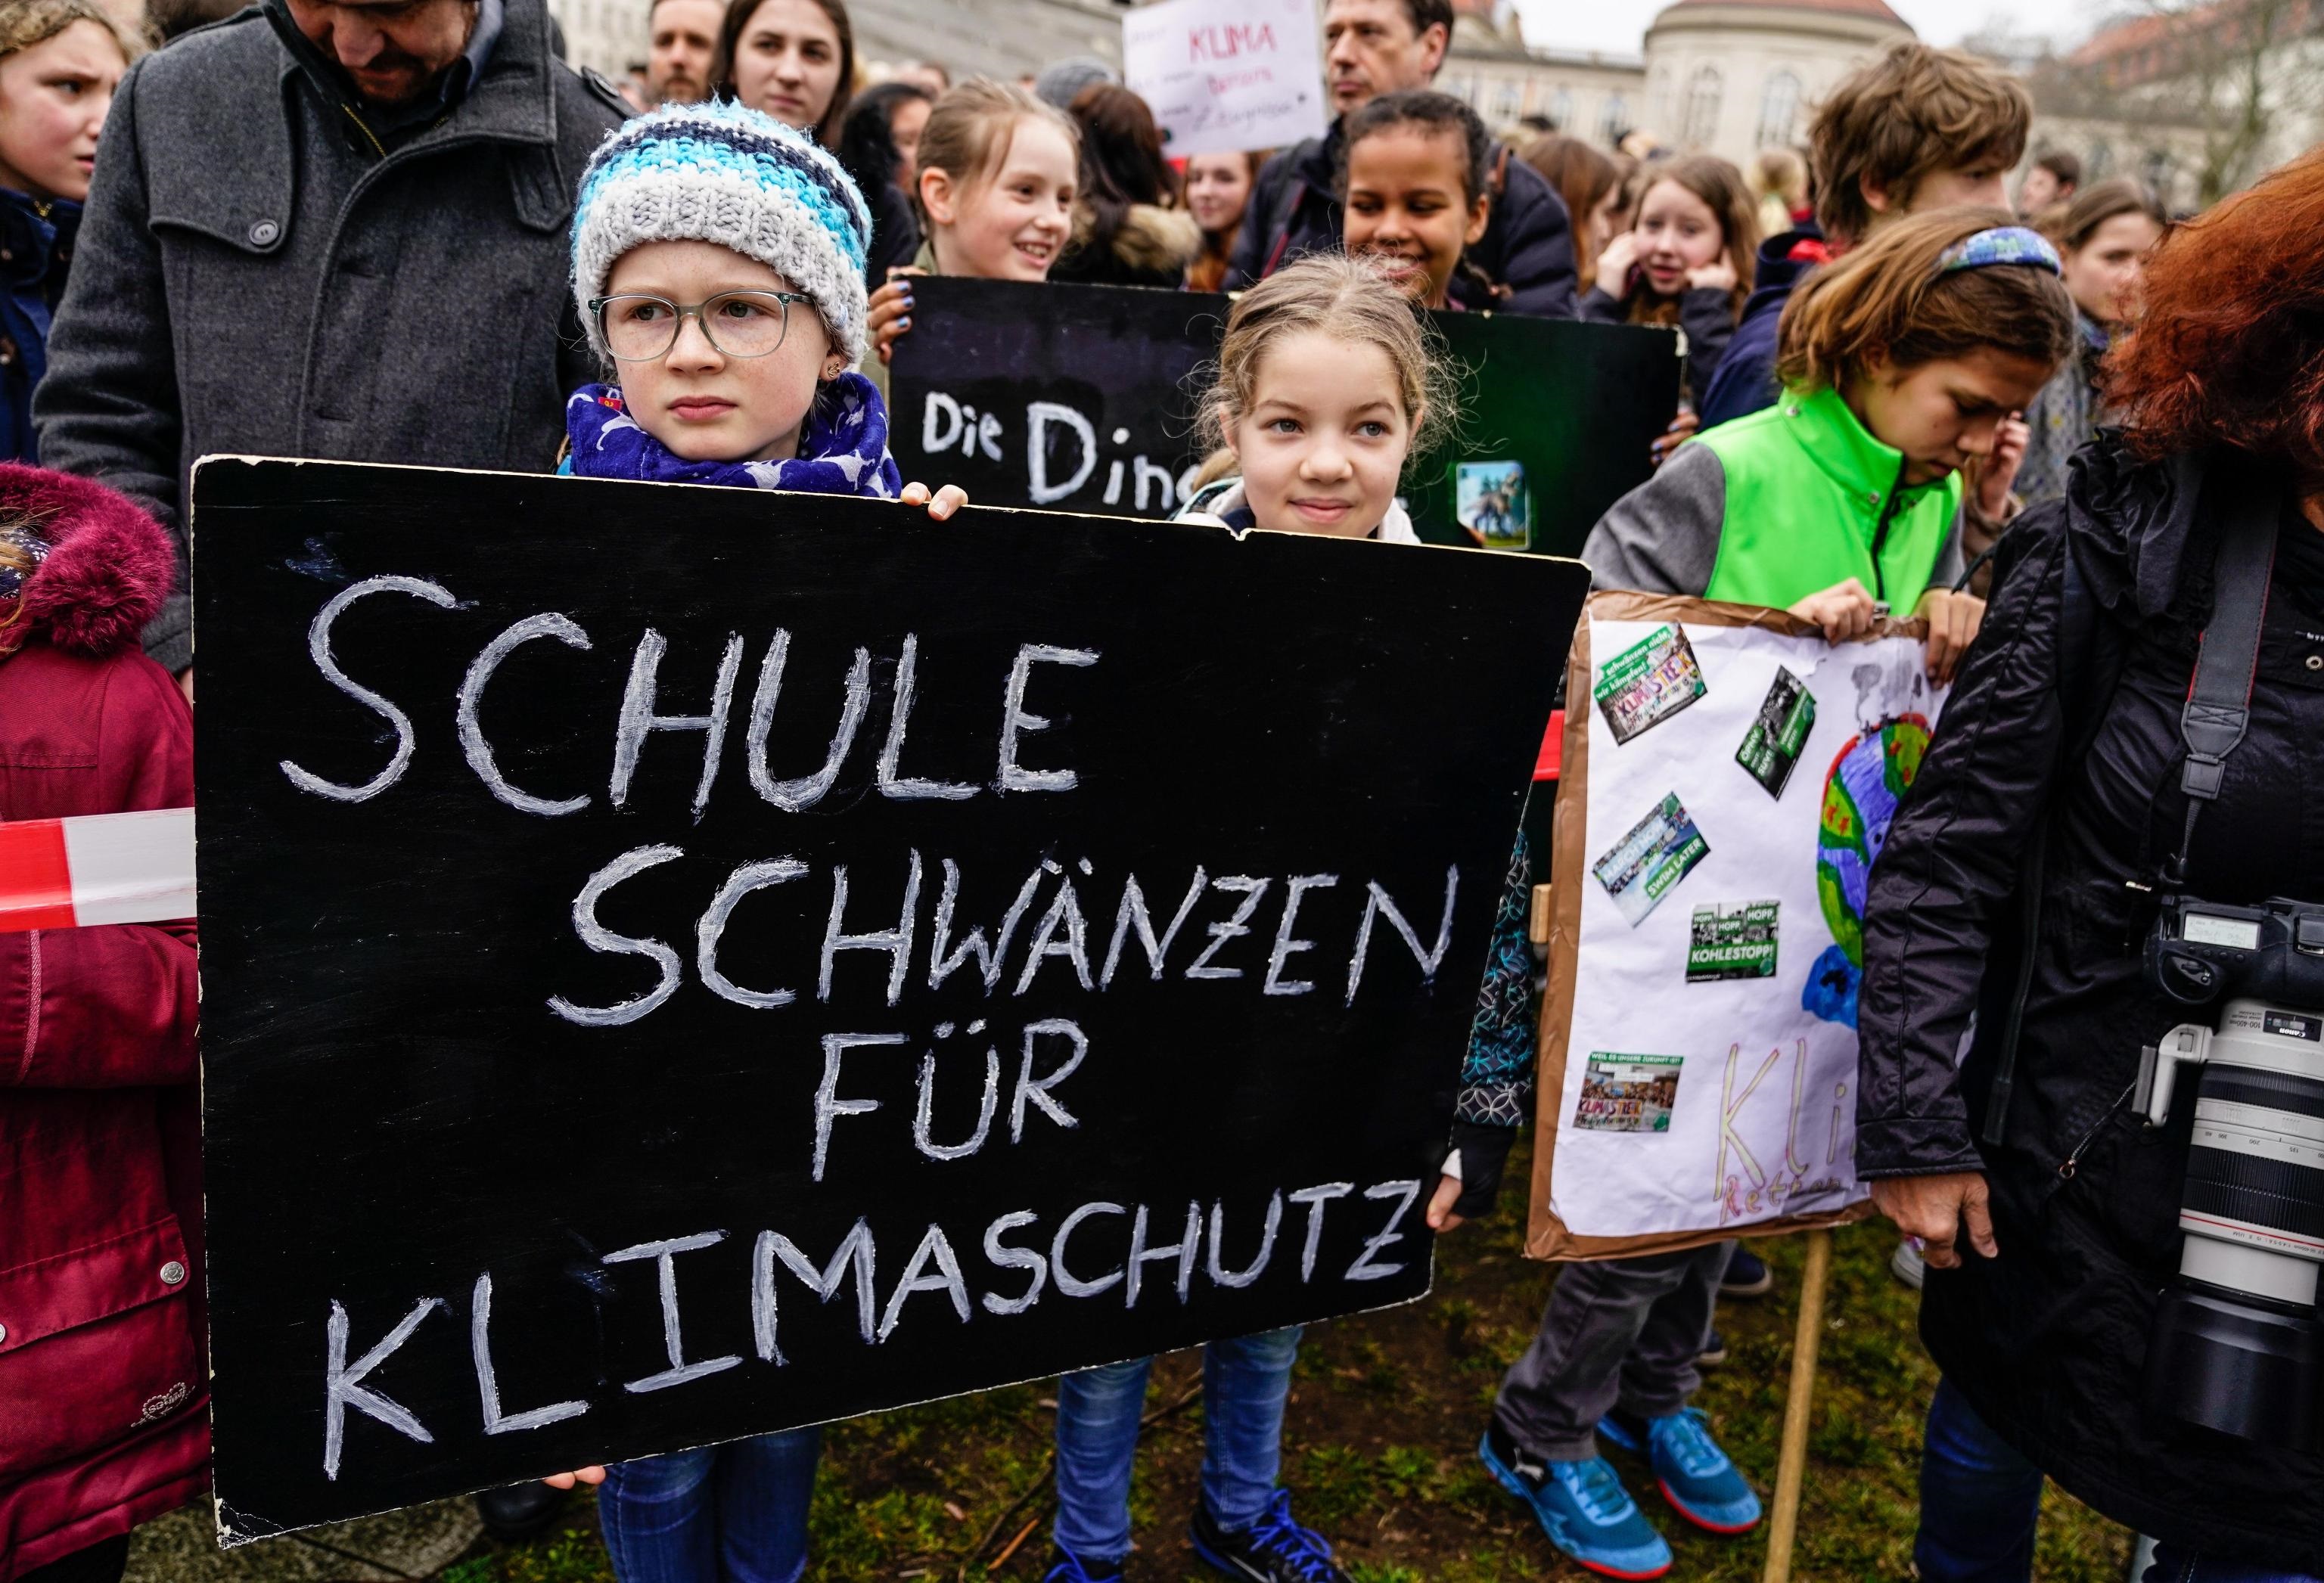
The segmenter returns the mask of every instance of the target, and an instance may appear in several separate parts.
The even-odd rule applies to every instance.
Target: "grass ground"
[[[1519,1256],[1519,1229],[1507,1214],[1441,1241],[1434,1295],[1416,1305],[1313,1328],[1302,1353],[1288,1413],[1284,1475],[1302,1520],[1330,1535],[1360,1583],[1491,1583],[1517,1578],[1580,1579],[1589,1575],[1556,1557],[1520,1507],[1492,1485],[1473,1453],[1500,1373],[1530,1339],[1553,1271]],[[1052,1387],[1034,1385],[880,1415],[832,1429],[815,1510],[815,1578],[838,1582],[1038,1578],[1045,1557]],[[1870,1222],[1838,1233],[1794,1577],[1816,1580],[1910,1578],[1921,1419],[1936,1376],[1914,1331],[1916,1298],[1886,1273],[1894,1234]],[[1701,1399],[1723,1444],[1764,1495],[1773,1485],[1802,1248],[1788,1238],[1757,1245],[1778,1272],[1772,1297],[1721,1310],[1732,1361],[1711,1375]],[[1132,1503],[1139,1551],[1130,1575],[1149,1583],[1207,1578],[1184,1541],[1201,1452],[1198,1354],[1180,1353],[1157,1363]],[[612,1583],[612,1573],[586,1505],[556,1532],[524,1548],[486,1548],[440,1575],[444,1583]],[[2047,1583],[2118,1583],[2128,1562],[2129,1535],[2052,1489],[2044,1512],[2034,1572]],[[1650,1478],[1630,1478],[1678,1552],[1673,1578],[1732,1583],[1760,1578],[1765,1534],[1725,1541],[1688,1531],[1653,1497]],[[1031,1532],[1004,1561],[1001,1552],[1030,1524]]]

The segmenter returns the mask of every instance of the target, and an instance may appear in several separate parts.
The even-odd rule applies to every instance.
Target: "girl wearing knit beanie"
[[[717,103],[668,107],[632,120],[602,144],[583,175],[574,228],[573,288],[593,346],[620,383],[586,385],[567,401],[569,454],[560,471],[587,476],[850,494],[902,501],[944,520],[966,500],[959,488],[903,484],[887,446],[888,417],[880,394],[854,367],[866,347],[864,258],[872,227],[863,198],[834,158],[798,133],[752,109]],[[557,1477],[550,1483],[598,1482],[602,1534],[622,1583],[793,1583],[806,1573],[808,1515],[821,1431],[809,1427]]]
[[[833,157],[799,133],[758,112],[724,102],[665,108],[634,119],[605,139],[583,174],[573,233],[573,289],[590,342],[618,383],[585,385],[567,400],[568,456],[562,470],[577,475],[855,494],[924,505],[941,520],[966,499],[958,488],[903,484],[887,446],[888,415],[877,390],[854,368],[867,347],[863,270],[871,222],[863,198]]]

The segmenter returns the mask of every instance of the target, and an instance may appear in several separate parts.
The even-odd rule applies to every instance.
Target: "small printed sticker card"
[[[1682,627],[1665,624],[1606,662],[1600,668],[1592,694],[1618,744],[1623,744],[1703,696],[1707,690],[1698,661]]]
[[[1699,906],[1693,909],[1685,976],[1688,984],[1773,978],[1776,974],[1779,903],[1769,901]]]
[[[1465,461],[1455,463],[1456,515],[1460,524],[1480,548],[1523,551],[1532,547],[1532,504],[1523,464],[1511,461]]]
[[[1692,869],[1709,855],[1709,847],[1674,793],[1667,795],[1592,867],[1592,872],[1610,896],[1621,916],[1634,929]]]
[[[1805,746],[1815,720],[1815,699],[1803,682],[1788,669],[1778,667],[1775,679],[1736,756],[1738,764],[1772,796],[1779,800]]]
[[[1637,1133],[1668,1133],[1683,1063],[1683,1057],[1593,1053],[1590,1055],[1574,1120],[1578,1129]]]

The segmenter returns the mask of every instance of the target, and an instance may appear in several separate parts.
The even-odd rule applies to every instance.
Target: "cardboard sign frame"
[[[1753,628],[1788,637],[1821,636],[1815,624],[1774,609],[1674,595],[1603,590],[1590,597],[1568,658],[1566,725],[1554,828],[1548,979],[1538,1025],[1534,1150],[1525,1256],[1552,1262],[1583,1261],[1680,1251],[1733,1238],[1776,1236],[1853,1223],[1875,1213],[1868,1201],[1838,1211],[1787,1216],[1724,1228],[1622,1236],[1574,1233],[1550,1208],[1550,1192],[1561,1121],[1567,1054],[1578,989],[1583,885],[1589,865],[1587,822],[1593,623],[1597,621],[1671,622],[1697,627]],[[1927,636],[1926,621],[1884,619],[1861,641]]]

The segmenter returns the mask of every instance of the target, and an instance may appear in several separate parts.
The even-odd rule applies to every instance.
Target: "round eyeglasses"
[[[779,350],[787,334],[788,308],[792,303],[812,304],[812,299],[801,293],[756,290],[724,292],[694,305],[680,305],[657,295],[638,292],[592,299],[587,305],[596,318],[600,333],[613,358],[624,362],[653,361],[665,355],[675,345],[686,318],[695,318],[713,349],[725,355],[744,358],[761,357]]]

